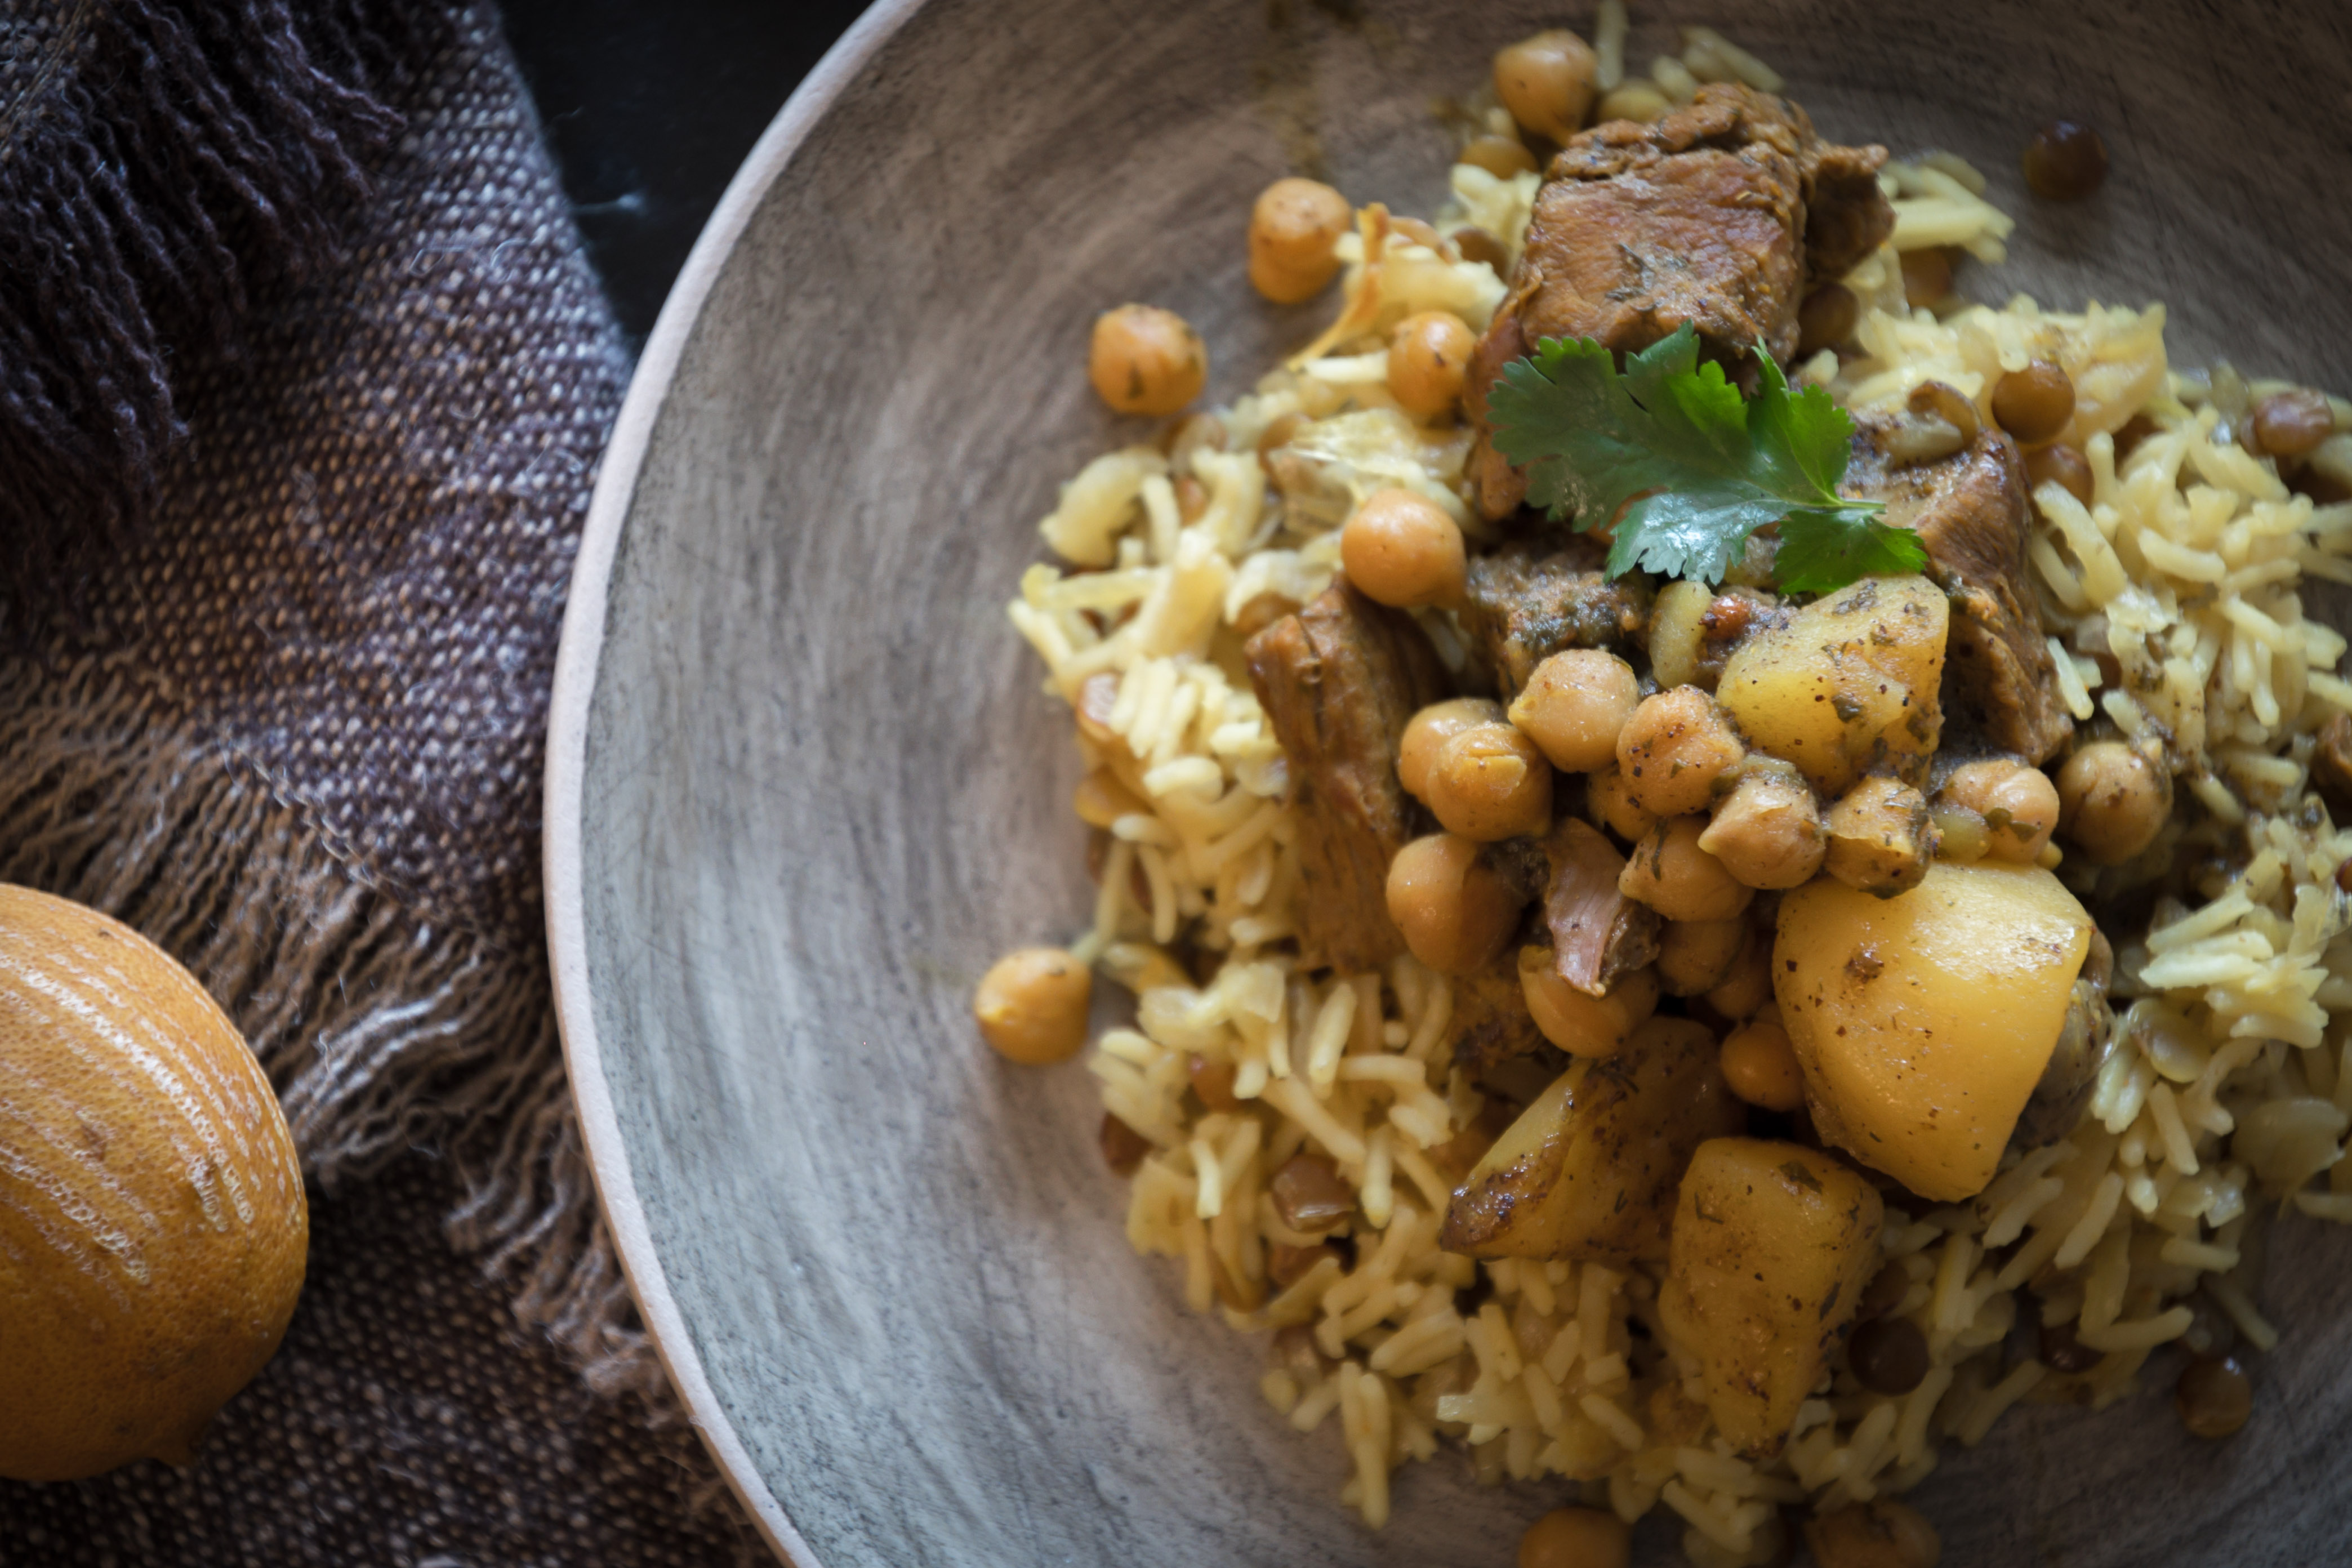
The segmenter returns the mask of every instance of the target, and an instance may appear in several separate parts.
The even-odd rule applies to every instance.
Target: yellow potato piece
[[[1928,1199],[1957,1202],[1983,1190],[2051,1058],[2089,943],[2094,922],[2074,897],[2049,871],[1989,860],[1968,865],[1937,861],[1918,888],[1888,900],[1822,878],[1787,895],[1780,907],[1772,969],[1777,1000],[1804,1074],[1812,1119],[1820,1135]]]
[[[1680,1184],[1660,1313],[1670,1333],[1700,1356],[1706,1402],[1719,1432],[1751,1458],[1776,1454],[1852,1321],[1863,1289],[1878,1267],[1884,1203],[1867,1182],[1830,1154],[1788,1142],[1720,1137],[1698,1146]]]
[[[1837,796],[1871,767],[1888,763],[1906,778],[1922,769],[1941,731],[1937,699],[1949,615],[1946,595],[1926,577],[1915,576],[1869,578],[1800,609],[1788,626],[1756,636],[1733,652],[1725,666],[1716,695],[1752,747],[1794,763],[1822,792]]]
[[[1444,1249],[1476,1258],[1589,1258],[1617,1265],[1665,1257],[1665,1229],[1684,1166],[1701,1140],[1738,1128],[1745,1115],[1722,1079],[1715,1037],[1704,1026],[1686,1019],[1652,1018],[1636,1029],[1622,1052],[1603,1059],[1579,1058],[1503,1133],[1455,1193],[1439,1241]]]

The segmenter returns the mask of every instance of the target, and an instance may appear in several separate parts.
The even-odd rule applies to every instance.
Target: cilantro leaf
[[[1612,577],[1636,569],[1710,583],[1719,581],[1757,528],[1782,525],[1781,584],[1792,591],[1825,592],[1871,573],[1916,571],[1927,559],[1915,535],[1879,521],[1882,505],[1839,497],[1852,435],[1852,422],[1820,386],[1792,393],[1779,367],[1759,344],[1759,391],[1745,400],[1717,363],[1698,361],[1696,334],[1688,325],[1628,358],[1621,373],[1611,352],[1593,340],[1544,340],[1533,355],[1509,363],[1487,398],[1496,449],[1528,473],[1528,499],[1586,532],[1616,522],[1607,569]]]

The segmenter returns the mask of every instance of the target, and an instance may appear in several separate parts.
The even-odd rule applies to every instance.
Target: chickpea
[[[1508,179],[1518,174],[1536,171],[1539,165],[1534,154],[1517,138],[1499,135],[1482,135],[1470,141],[1456,156],[1455,163],[1473,165],[1499,179]]]
[[[2297,459],[2308,454],[2335,431],[2334,410],[2324,395],[2306,389],[2295,389],[2269,395],[2255,405],[2246,424],[2247,447],[2257,454]]]
[[[1570,649],[1549,656],[1538,665],[1509,710],[1509,721],[1531,737],[1553,765],[1564,771],[1591,773],[1610,766],[1616,758],[1619,735],[1640,703],[1639,680],[1630,665],[1612,653],[1595,649]]]
[[[1701,994],[1717,986],[1728,973],[1747,941],[1749,928],[1744,919],[1706,921],[1668,921],[1662,932],[1656,967],[1662,987],[1670,994],[1685,997]]]
[[[1431,310],[1408,316],[1394,328],[1387,355],[1387,386],[1401,406],[1419,422],[1432,423],[1451,414],[1461,398],[1468,363],[1477,342],[1476,337],[1460,318],[1446,310]]]
[[[1810,357],[1825,349],[1833,349],[1851,342],[1859,321],[1860,305],[1856,296],[1842,284],[1827,283],[1806,294],[1799,308],[1800,356]]]
[[[1635,804],[1627,789],[1624,776],[1613,763],[1592,773],[1588,780],[1588,805],[1595,824],[1627,842],[1637,841],[1645,837],[1656,824],[1656,816]]]
[[[1270,301],[1286,304],[1301,302],[1320,291],[1337,273],[1340,264],[1335,253],[1336,243],[1349,228],[1354,213],[1345,195],[1326,184],[1303,178],[1285,177],[1270,184],[1254,204],[1248,233],[1249,273],[1253,285]]]
[[[1199,395],[1205,385],[1208,369],[1207,352],[1198,333],[1180,316],[1160,308],[1129,303],[1097,316],[1093,331],[1088,372],[1095,390],[1116,413],[1158,416],[1174,413]]]
[[[1957,805],[1982,818],[1988,834],[1985,852],[1994,858],[2030,865],[2035,860],[2060,820],[2060,799],[2057,788],[2040,770],[2009,759],[1994,759],[1968,763],[1954,771],[1937,795],[1938,802]]]
[[[1914,309],[1929,308],[1950,295],[1953,285],[1953,264],[1949,253],[1942,247],[1928,247],[1902,252],[1899,260],[1906,304]]]
[[[1466,226],[1453,232],[1450,237],[1463,261],[1486,264],[1499,278],[1508,278],[1510,269],[1510,256],[1503,242],[1486,229],[1474,226]]]
[[[1823,863],[1828,873],[1857,889],[1889,898],[1923,881],[1936,851],[1937,838],[1926,800],[1917,790],[1889,777],[1868,777],[1855,784],[1830,812],[1825,826],[1829,843]]]
[[[1596,112],[1596,120],[1602,122],[1622,120],[1649,124],[1661,119],[1674,108],[1673,100],[1651,81],[1634,79],[1623,82],[1605,94],[1601,100]]]
[[[1451,834],[1437,834],[1408,843],[1391,860],[1386,885],[1386,910],[1416,959],[1446,974],[1465,974],[1482,968],[1497,954],[1518,923],[1522,901],[1508,881],[1481,859],[1478,844]]]
[[[1783,1113],[1793,1112],[1805,1104],[1804,1081],[1787,1030],[1778,1023],[1758,1020],[1745,1024],[1724,1038],[1720,1053],[1720,1067],[1727,1084],[1738,1098],[1761,1108]]]
[[[1736,880],[1721,863],[1699,847],[1698,840],[1706,824],[1702,817],[1685,816],[1661,820],[1635,847],[1620,879],[1620,891],[1671,921],[1721,921],[1738,917],[1753,899],[1753,890]]]
[[[2074,416],[2076,391],[2065,370],[2052,360],[2036,358],[2021,370],[2005,374],[1995,383],[1990,401],[1991,414],[2000,426],[2024,447],[2036,447],[2047,443],[2063,432]]]
[[[1579,1507],[1558,1509],[1540,1517],[1524,1534],[1517,1553],[1517,1568],[1625,1568],[1630,1560],[1630,1528],[1612,1511]]]
[[[1918,1511],[1893,1499],[1881,1498],[1809,1519],[1803,1526],[1803,1536],[1820,1568],[1937,1568],[1941,1555],[1940,1537]]]
[[[2021,158],[2022,172],[2029,189],[2042,199],[2072,202],[2090,195],[2103,184],[2110,162],[2102,136],[2084,122],[2061,119],[2043,126],[2028,145]]]
[[[1739,1022],[1752,1016],[1774,997],[1770,967],[1772,941],[1769,925],[1753,930],[1725,978],[1705,994],[1704,1000],[1718,1016]]]
[[[1400,743],[1398,772],[1402,785],[1416,798],[1427,803],[1429,773],[1437,755],[1447,742],[1469,728],[1504,721],[1504,710],[1498,703],[1487,699],[1458,698],[1422,708],[1407,724]]]
[[[1463,731],[1444,744],[1428,773],[1426,803],[1447,831],[1483,843],[1547,832],[1551,817],[1552,770],[1532,740],[1507,723],[1482,725]]]
[[[1580,1057],[1601,1058],[1616,1055],[1634,1029],[1653,1015],[1661,990],[1655,974],[1649,967],[1619,975],[1605,996],[1596,998],[1570,984],[1557,973],[1553,949],[1532,945],[1521,948],[1517,961],[1523,995],[1532,1017],[1546,1039],[1560,1049]]]
[[[1533,35],[1497,52],[1494,63],[1494,83],[1497,96],[1520,126],[1562,144],[1577,133],[1592,101],[1596,86],[1597,60],[1587,41],[1565,29],[1549,29]]]
[[[1341,561],[1349,580],[1374,601],[1399,608],[1460,602],[1464,589],[1466,567],[1465,547],[1459,526],[1433,501],[1401,487],[1374,490],[1349,517],[1341,532]]]
[[[2170,814],[2173,786],[2169,775],[2142,752],[2119,741],[2102,741],[2080,747],[2061,768],[2056,784],[2061,804],[2061,826],[2072,842],[2095,864],[2116,865],[2136,857],[2153,841]]]
[[[2074,447],[2054,442],[2024,453],[2024,466],[2030,491],[2046,483],[2057,482],[2087,507],[2095,497],[2095,477],[2086,458]]]
[[[1826,847],[1814,796],[1804,778],[1793,766],[1777,759],[1750,758],[1729,795],[1718,802],[1699,844],[1744,885],[1763,889],[1784,889],[1802,885],[1819,870]]]
[[[1701,812],[1711,804],[1718,780],[1744,759],[1747,750],[1712,697],[1695,687],[1684,686],[1654,695],[1641,702],[1618,736],[1617,763],[1636,804],[1661,817]]]
[[[1008,953],[987,972],[974,993],[973,1014],[985,1040],[1003,1057],[1024,1065],[1044,1066],[1067,1059],[1083,1047],[1091,994],[1091,971],[1067,951],[1056,948],[1028,948]]]

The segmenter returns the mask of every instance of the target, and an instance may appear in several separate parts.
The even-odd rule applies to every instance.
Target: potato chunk
[[[2094,922],[2074,897],[2048,871],[1988,860],[1970,865],[1937,861],[1916,889],[1886,900],[1824,878],[1786,895],[1779,911],[1773,968],[1776,996],[1804,1075],[1812,1120],[1820,1135],[1930,1200],[1958,1202],[1983,1190],[2053,1056],[2091,939]]]
[[[1869,578],[1797,611],[1787,626],[1759,633],[1737,649],[1727,662],[1716,696],[1753,748],[1792,762],[1821,791],[1835,796],[1875,765],[1914,779],[1936,747],[1941,728],[1937,699],[1949,615],[1945,595],[1924,576]]]
[[[1613,1265],[1664,1258],[1676,1184],[1693,1151],[1703,1140],[1738,1129],[1745,1115],[1721,1079],[1715,1039],[1705,1026],[1685,1019],[1653,1018],[1637,1028],[1622,1051],[1603,1060],[1578,1058],[1496,1141],[1454,1195],[1439,1243],[1445,1249],[1473,1257],[1594,1259]]]
[[[1851,1323],[1863,1289],[1877,1268],[1884,1207],[1878,1194],[1858,1174],[1828,1153],[1784,1142],[1727,1136],[1700,1144],[1681,1181],[1660,1311],[1667,1329],[1701,1359],[1706,1403],[1719,1431],[1750,1458],[1779,1453],[1804,1400],[1824,1374],[1830,1356]]]

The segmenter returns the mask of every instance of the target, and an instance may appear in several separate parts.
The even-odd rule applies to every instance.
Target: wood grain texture
[[[1423,212],[1441,195],[1444,149],[1425,106],[1479,79],[1493,47],[1559,14],[1515,0],[1457,12],[1435,5],[940,0],[866,36],[800,134],[766,148],[689,291],[657,330],[584,547],[600,588],[572,609],[550,789],[551,903],[572,1059],[593,1067],[591,1137],[641,1294],[738,1484],[781,1508],[826,1568],[946,1563],[1501,1565],[1552,1488],[1477,1491],[1454,1457],[1401,1475],[1394,1524],[1373,1537],[1336,1504],[1343,1461],[1329,1433],[1302,1441],[1258,1399],[1259,1348],[1182,1310],[1170,1269],[1132,1258],[1120,1234],[1125,1193],[1094,1152],[1097,1103],[1083,1068],[1010,1069],[980,1047],[965,1009],[971,983],[1004,947],[1075,934],[1088,910],[1065,719],[1002,613],[1059,479],[1134,427],[1104,416],[1080,373],[1093,312],[1130,298],[1180,310],[1208,337],[1213,398],[1234,396],[1329,307],[1269,308],[1247,289],[1242,237],[1252,195],[1288,169]],[[1727,0],[1694,12],[1780,67],[1829,135],[1969,154],[2021,222],[2012,266],[1973,288],[2170,305],[2175,353],[2352,388],[2352,222],[2333,195],[2352,167],[2352,38],[2336,7],[2100,1],[2069,7]],[[2335,1475],[2352,1426],[2352,1329],[2331,1320],[2352,1265],[2344,1234],[2294,1221],[2280,1229],[2267,1300],[2290,1337],[2260,1368],[2255,1425],[2218,1448],[2182,1436],[2161,1390],[2104,1415],[2029,1410],[1923,1489],[1952,1564],[2297,1563],[2341,1558],[2352,1528]],[[2014,156],[2037,121],[2067,110],[2106,130],[2117,167],[2104,196],[2073,211],[2034,207],[2020,191]],[[1643,1562],[1679,1561],[1670,1527],[1642,1533]],[[1640,59],[1669,43],[1654,13],[1636,30]]]

